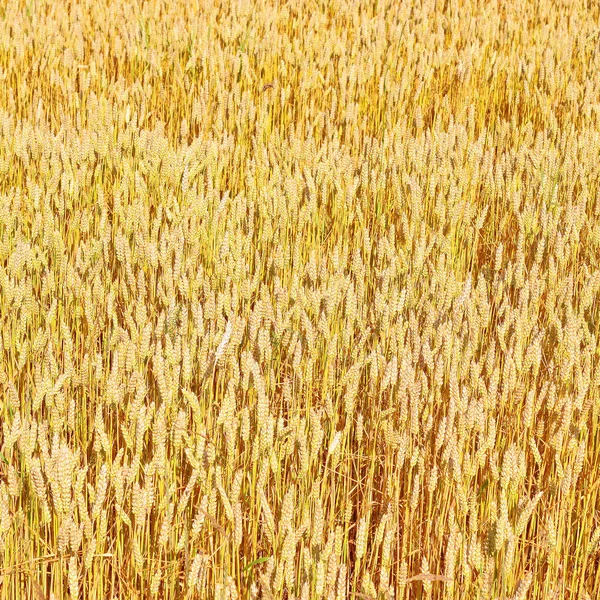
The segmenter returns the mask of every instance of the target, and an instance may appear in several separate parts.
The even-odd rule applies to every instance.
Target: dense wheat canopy
[[[6,0],[0,7],[0,599],[90,599],[443,600],[596,600],[600,588],[600,8],[590,0],[321,0],[202,2],[191,0]]]

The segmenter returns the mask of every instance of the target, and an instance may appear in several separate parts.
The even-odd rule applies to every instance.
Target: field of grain
[[[0,5],[0,598],[4,600],[197,599],[334,600],[597,600],[600,589],[600,10],[592,0],[296,0],[284,1],[110,0],[8,0]]]

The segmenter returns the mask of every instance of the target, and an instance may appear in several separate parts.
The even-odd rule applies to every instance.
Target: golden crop
[[[594,600],[600,596],[600,6],[591,0],[297,0],[283,1],[111,0],[8,0],[0,5],[0,599],[366,599]]]

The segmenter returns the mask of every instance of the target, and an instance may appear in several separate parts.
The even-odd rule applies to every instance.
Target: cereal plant
[[[203,599],[328,600],[596,600],[600,593],[600,3],[587,0],[7,0],[0,5],[0,599],[5,600]]]

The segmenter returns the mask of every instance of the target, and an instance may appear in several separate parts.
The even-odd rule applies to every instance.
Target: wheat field
[[[596,600],[600,593],[600,5],[593,0],[235,0],[8,0],[0,6],[0,599],[5,600],[193,599],[340,600]]]

